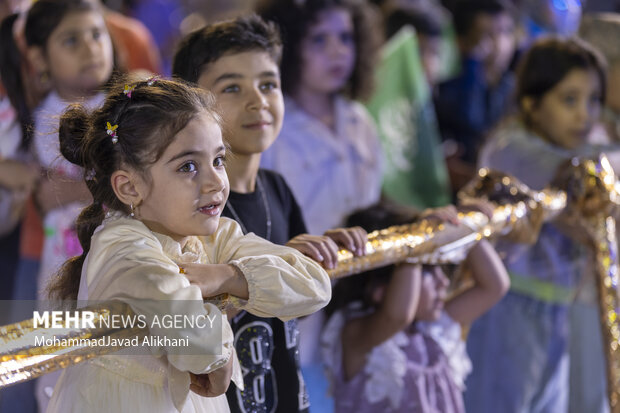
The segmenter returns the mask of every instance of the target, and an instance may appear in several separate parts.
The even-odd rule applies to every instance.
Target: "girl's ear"
[[[111,184],[117,198],[123,203],[127,205],[139,205],[146,194],[144,193],[145,187],[143,179],[137,173],[123,170],[116,170],[111,176]]]
[[[49,68],[42,48],[38,46],[30,46],[27,51],[27,56],[29,61],[39,74],[49,72]]]

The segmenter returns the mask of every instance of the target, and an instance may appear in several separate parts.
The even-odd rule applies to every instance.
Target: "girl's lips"
[[[88,72],[92,71],[99,70],[102,65],[101,63],[92,63],[82,66],[81,71],[84,72]]]
[[[203,214],[211,216],[215,216],[219,215],[220,211],[220,203],[216,203],[208,205],[199,208],[198,211]]]
[[[347,69],[344,67],[339,66],[335,66],[335,67],[330,68],[328,72],[333,76],[336,77],[340,78],[345,77],[347,73]]]

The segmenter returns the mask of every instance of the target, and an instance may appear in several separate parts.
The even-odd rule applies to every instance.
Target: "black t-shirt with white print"
[[[244,392],[233,385],[226,391],[231,413],[281,413],[308,412],[309,401],[299,364],[299,333],[296,319],[284,322],[276,318],[261,318],[243,311],[231,320],[235,346],[244,377]],[[242,194],[231,191],[227,205],[232,205],[232,209],[226,206],[222,215],[234,219],[240,220],[242,228],[263,238],[267,237],[267,213],[271,219],[271,228],[269,241],[282,245],[295,236],[307,232],[301,211],[291,191],[282,176],[272,171],[260,169],[258,175],[262,186],[257,185],[254,193]],[[266,193],[261,194],[261,186]]]

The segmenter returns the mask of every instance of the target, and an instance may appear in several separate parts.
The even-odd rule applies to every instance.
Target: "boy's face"
[[[281,129],[284,112],[284,106],[280,83],[280,76],[278,66],[267,52],[261,51],[249,51],[224,56],[206,66],[198,80],[199,86],[210,91],[215,94],[222,113],[223,121],[224,137],[235,154],[247,156],[262,153],[274,142]]]
[[[501,72],[507,68],[514,53],[516,42],[514,28],[514,23],[512,17],[506,13],[493,14],[481,13],[476,16],[468,33],[460,39],[462,49],[464,54],[468,55],[483,62],[488,66],[492,66],[497,70]]]

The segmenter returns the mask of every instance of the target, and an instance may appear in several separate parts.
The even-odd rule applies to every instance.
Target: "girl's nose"
[[[349,53],[349,46],[338,36],[331,36],[329,42],[329,54],[332,56],[337,56]]]
[[[88,39],[84,39],[82,49],[86,56],[89,57],[94,56],[100,54],[100,44],[97,40],[89,38]]]
[[[210,168],[210,173],[206,174],[202,186],[202,193],[208,193],[212,192],[214,193],[221,192],[225,189],[227,180],[226,171],[221,172],[213,168]],[[222,177],[222,172],[224,175]]]

